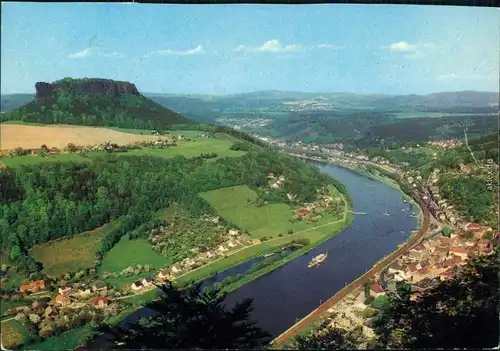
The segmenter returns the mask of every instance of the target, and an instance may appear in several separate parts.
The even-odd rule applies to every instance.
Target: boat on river
[[[315,267],[319,265],[325,261],[328,255],[327,253],[323,254],[320,254],[316,256],[309,262],[308,267],[311,268]]]

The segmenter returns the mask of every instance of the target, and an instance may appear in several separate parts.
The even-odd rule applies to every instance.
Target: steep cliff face
[[[83,79],[81,80],[63,80],[52,83],[38,82],[35,84],[36,94],[36,99],[40,100],[52,97],[57,91],[69,91],[75,94],[106,94],[115,97],[125,94],[139,95],[139,92],[134,84],[126,82],[120,82],[104,79]]]

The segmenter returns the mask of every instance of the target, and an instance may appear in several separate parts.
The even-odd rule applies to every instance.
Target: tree
[[[456,278],[442,282],[437,286],[426,291],[415,301],[403,300],[395,294],[391,295],[391,307],[379,314],[374,321],[374,330],[379,335],[379,340],[385,347],[418,349],[431,348],[489,348],[498,345],[499,316],[499,272],[497,259],[499,251],[498,246],[493,255],[486,257],[480,257],[471,261],[457,274]]]
[[[247,299],[237,304],[229,311],[222,305],[226,295],[215,289],[201,292],[201,283],[183,290],[174,288],[170,283],[159,287],[161,291],[162,299],[147,306],[157,313],[155,316],[141,319],[138,323],[126,329],[105,325],[99,330],[111,334],[113,339],[122,342],[115,347],[122,349],[191,349],[195,348],[210,349],[253,348],[261,346],[269,341],[270,336],[267,332],[256,326],[256,322],[249,321],[249,315],[252,310],[252,299]]]
[[[338,328],[328,327],[320,331],[307,336],[299,335],[294,340],[295,348],[299,350],[309,350],[313,349],[322,350],[354,349],[358,348],[362,337],[359,331],[348,331]]]

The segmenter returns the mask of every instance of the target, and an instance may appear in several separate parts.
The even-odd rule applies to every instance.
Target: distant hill
[[[20,107],[2,115],[2,120],[21,120],[27,122],[50,124],[57,123],[94,126],[113,126],[126,128],[153,129],[167,128],[172,125],[198,123],[155,102],[139,93],[135,85],[128,82],[122,82],[105,79],[78,79],[67,78],[51,83],[39,82],[35,84],[36,93],[31,101]],[[11,105],[22,100],[17,94],[12,100],[2,96],[2,101],[11,101]]]

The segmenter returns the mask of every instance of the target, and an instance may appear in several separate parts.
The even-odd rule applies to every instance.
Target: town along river
[[[402,194],[395,189],[346,169],[328,164],[309,161],[324,172],[337,179],[345,185],[353,202],[354,212],[367,214],[356,214],[350,227],[304,255],[293,260],[282,267],[242,287],[228,295],[226,302],[228,308],[247,297],[252,297],[254,301],[253,306],[252,319],[257,320],[260,326],[269,331],[273,336],[277,336],[317,307],[321,303],[334,295],[348,283],[354,280],[364,273],[383,257],[396,250],[397,246],[405,241],[418,226],[417,218],[411,217],[411,205],[403,202]],[[308,263],[314,256],[328,251],[328,258],[318,268],[308,268]],[[126,321],[133,321],[142,316],[151,315],[151,310],[144,308],[127,317]],[[240,273],[240,268],[232,268]],[[221,273],[221,278],[227,275]],[[382,214],[387,212],[390,216]]]

